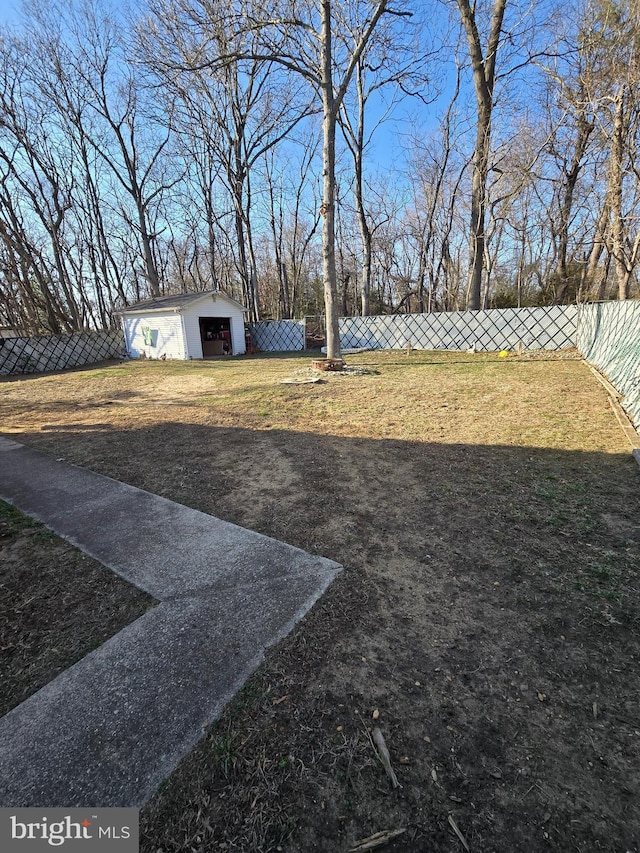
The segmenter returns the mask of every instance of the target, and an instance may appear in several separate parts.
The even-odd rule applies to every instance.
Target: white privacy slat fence
[[[628,300],[620,302],[608,302],[580,306],[576,340],[578,349],[587,361],[592,364],[604,374],[622,396],[622,404],[638,429],[640,429],[640,300]]]

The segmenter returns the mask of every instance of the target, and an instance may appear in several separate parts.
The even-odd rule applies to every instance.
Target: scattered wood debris
[[[361,853],[365,851],[371,850],[381,846],[398,837],[406,832],[406,827],[394,830],[387,830],[376,833],[364,839],[359,840],[350,848],[349,853]]]
[[[291,377],[287,379],[281,380],[280,384],[290,384],[294,385],[303,384],[322,384],[327,381],[318,376],[310,376],[308,377]]]

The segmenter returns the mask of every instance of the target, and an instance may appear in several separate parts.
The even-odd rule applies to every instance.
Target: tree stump
[[[343,370],[344,362],[341,358],[324,358],[322,359],[317,359],[312,362],[312,367],[317,370],[322,371],[330,371],[334,372]]]

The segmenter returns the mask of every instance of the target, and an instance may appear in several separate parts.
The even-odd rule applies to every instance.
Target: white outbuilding
[[[131,358],[201,359],[214,356],[245,354],[245,315],[248,311],[240,303],[218,290],[159,297],[145,300],[118,311],[122,323],[127,352]]]

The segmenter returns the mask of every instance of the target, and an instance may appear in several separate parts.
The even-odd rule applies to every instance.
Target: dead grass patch
[[[0,501],[0,667],[0,677],[3,687],[0,699],[0,717],[19,704],[57,675],[122,629],[153,604],[153,599],[55,535],[51,531]]]

